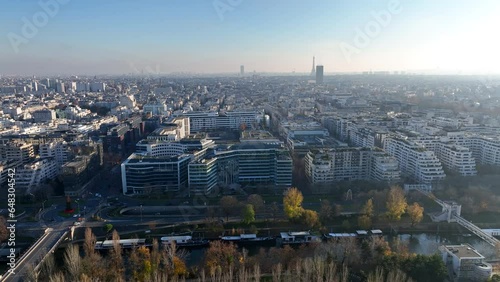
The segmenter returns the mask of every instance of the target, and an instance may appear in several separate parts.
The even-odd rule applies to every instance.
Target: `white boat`
[[[257,234],[241,234],[237,236],[222,236],[220,237],[222,241],[228,242],[241,243],[260,243],[274,240],[274,238],[272,237],[257,237]]]
[[[192,247],[205,246],[209,244],[208,240],[200,239],[193,239],[191,235],[184,235],[182,236],[167,236],[161,237],[160,241],[165,245],[175,242],[176,245],[180,247]]]

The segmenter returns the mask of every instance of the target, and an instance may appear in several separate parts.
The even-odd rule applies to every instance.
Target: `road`
[[[37,265],[44,256],[46,255],[47,251],[51,249],[68,229],[71,224],[70,222],[64,222],[60,223],[56,229],[52,229],[45,234],[43,238],[38,242],[36,246],[29,251],[22,259],[23,260],[17,262],[17,266],[14,270],[15,274],[11,274],[9,273],[3,277],[0,281],[4,282],[11,282],[20,281],[25,276],[30,265]]]

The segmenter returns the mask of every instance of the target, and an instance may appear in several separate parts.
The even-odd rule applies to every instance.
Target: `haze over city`
[[[420,1],[247,1],[243,0],[187,1],[178,0],[170,1],[63,1],[45,23],[43,17],[37,19],[41,26],[34,25],[37,31],[22,35],[26,22],[34,23],[33,17],[44,10],[39,1],[3,1],[0,17],[0,74],[10,75],[128,74],[146,70],[164,74],[173,73],[237,73],[240,65],[245,65],[247,71],[275,73],[310,73],[312,56],[316,56],[316,63],[325,65],[325,73],[344,73],[368,71],[407,71],[420,73],[455,74],[500,74],[500,43],[496,29],[500,24],[500,7],[496,1]]]
[[[500,25],[500,1],[411,0],[0,0],[0,282],[43,281],[166,281],[380,282],[500,282],[500,42],[497,29]]]

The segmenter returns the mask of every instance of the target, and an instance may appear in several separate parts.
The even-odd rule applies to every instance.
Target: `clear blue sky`
[[[0,74],[78,74],[133,73],[142,69],[164,73],[177,72],[199,72],[203,73],[238,72],[240,65],[245,65],[246,71],[271,72],[310,72],[312,64],[312,56],[316,55],[316,63],[325,65],[325,72],[346,72],[370,70],[446,70],[468,72],[500,73],[500,38],[498,31],[500,24],[500,1],[420,0],[400,1],[401,12],[391,15],[390,21],[361,46],[355,42],[356,29],[362,30],[375,21],[373,12],[388,11],[390,1],[312,0],[153,0],[148,1],[114,0],[63,0],[69,3],[59,5],[59,11],[29,39],[22,35],[23,17],[33,23],[33,16],[44,12],[39,2],[50,2],[58,0],[0,0]],[[356,52],[346,55],[345,46],[353,47]],[[25,38],[14,48],[11,40]],[[230,7],[225,11],[217,11],[216,5]]]

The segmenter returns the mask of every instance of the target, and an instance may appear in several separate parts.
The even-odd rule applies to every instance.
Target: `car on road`
[[[74,214],[73,217],[74,218],[80,217],[80,214]]]

